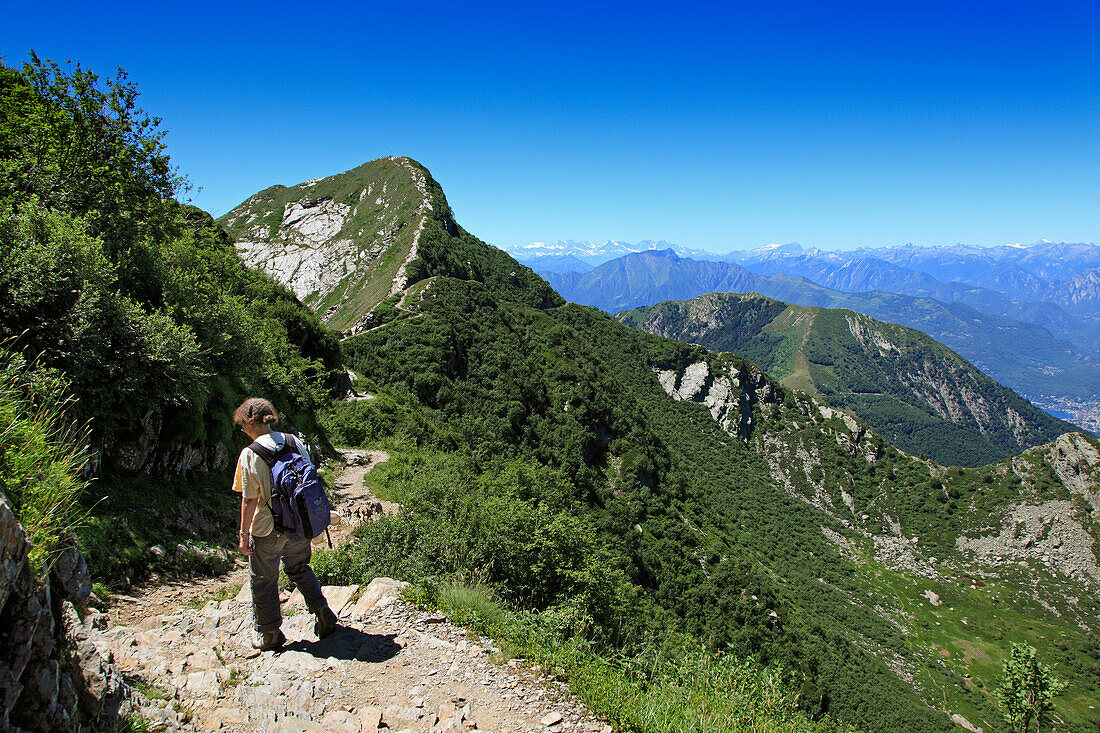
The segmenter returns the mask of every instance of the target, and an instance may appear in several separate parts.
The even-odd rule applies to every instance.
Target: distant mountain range
[[[663,241],[644,240],[635,244],[613,240],[597,243],[586,241],[560,240],[548,244],[542,243],[533,243],[526,245],[506,245],[499,247],[521,262],[534,268],[539,264],[549,271],[567,271],[585,272],[585,269],[574,269],[581,263],[591,266],[596,266],[613,259],[636,252],[671,249],[679,255],[685,257],[712,260],[721,258],[717,254],[697,249],[693,249]],[[556,269],[546,266],[551,264],[556,265]]]
[[[1092,244],[1063,244],[1041,243],[1027,247],[1005,246],[985,249],[965,246],[916,248],[912,246],[833,252],[803,248],[796,244],[731,253],[720,258],[764,274],[799,274],[820,284],[850,292],[881,290],[967,303],[986,312],[1013,317],[1028,313],[1050,320],[1047,326],[1081,328],[1082,322],[1100,316],[1100,247]]]
[[[848,292],[820,285],[804,277],[786,274],[759,274],[734,263],[692,260],[668,250],[635,253],[604,263],[587,273],[563,272],[539,272],[567,300],[597,307],[611,313],[666,301],[690,299],[711,292],[754,292],[797,305],[849,309],[882,320],[921,330],[956,351],[992,377],[1044,406],[1062,405],[1064,400],[1080,403],[1095,401],[1100,383],[1100,366],[1093,354],[1053,335],[1048,329],[1034,323],[984,312],[962,302],[945,302],[932,297],[920,297],[883,291]]]
[[[564,241],[547,244],[516,245],[503,248],[519,260],[540,272],[587,272],[593,267],[634,252],[671,250],[680,256],[703,261],[730,262],[762,275],[798,275],[824,286],[845,292],[866,292],[876,290],[967,304],[985,313],[1038,324],[1088,350],[1100,352],[1100,247],[1092,243],[1055,243],[1044,240],[1031,245],[1004,245],[986,248],[967,245],[920,247],[914,245],[834,251],[806,248],[797,243],[771,244],[752,250],[718,254],[661,241],[647,240],[634,244],[611,240],[601,243]]]

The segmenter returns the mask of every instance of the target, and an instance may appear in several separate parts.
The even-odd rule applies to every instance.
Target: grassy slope
[[[331,306],[338,308],[327,322],[336,329],[347,329],[389,295],[393,280],[409,252],[420,218],[417,211],[423,198],[406,168],[386,158],[372,161],[343,173],[290,187],[276,185],[259,192],[219,219],[235,240],[282,242],[288,239],[281,225],[286,204],[305,199],[315,201],[326,197],[352,207],[352,213],[334,239],[350,239],[358,244],[361,257],[378,243],[380,230],[386,230],[392,241],[379,258],[350,273],[330,293],[315,292],[304,297],[304,302],[316,312],[325,313]],[[264,226],[267,232],[258,237],[251,231],[257,226]],[[362,196],[369,187],[372,193]]]
[[[986,377],[953,352],[918,331],[882,322],[848,311],[792,306],[756,295],[710,294],[688,301],[676,301],[625,312],[618,317],[631,326],[696,343],[718,351],[732,351],[755,361],[787,386],[824,396],[832,405],[850,410],[901,448],[912,453],[924,453],[944,464],[983,465],[1049,440],[1075,428],[1053,418]],[[967,393],[980,395],[993,405],[993,425],[979,425],[970,415],[961,415],[951,422],[942,417],[928,404],[928,398],[909,385],[929,372],[948,386],[958,401]],[[1031,426],[1021,446],[1002,415],[1007,406],[1025,417]],[[851,324],[856,323],[897,348],[884,351],[873,343],[866,346],[854,337]],[[940,399],[938,389],[930,393]]]
[[[923,331],[965,357],[997,381],[1027,395],[1064,395],[1076,398],[1091,398],[1100,370],[1095,363],[1076,352],[1068,342],[1053,337],[1050,332],[1040,326],[982,313],[960,303],[942,303],[933,299],[879,292],[865,293],[841,293],[796,277],[772,276],[767,279],[767,295],[787,302],[835,309],[846,308],[886,322],[896,323]]]

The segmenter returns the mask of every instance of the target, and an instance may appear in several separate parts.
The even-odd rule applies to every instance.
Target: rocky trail
[[[299,731],[355,732],[385,730],[427,733],[467,730],[530,733],[553,731],[611,732],[611,727],[595,718],[561,683],[520,659],[505,660],[496,644],[401,600],[402,582],[378,577],[365,586],[327,586],[323,591],[340,620],[336,633],[320,641],[313,633],[313,619],[297,592],[284,597],[284,633],[289,641],[282,649],[261,653],[251,648],[251,610],[246,568],[240,567],[222,578],[149,587],[117,600],[107,615],[92,610],[84,617],[83,634],[105,660],[112,661],[136,693],[135,706],[152,730]],[[364,483],[366,473],[389,458],[381,451],[346,451],[346,466],[334,484],[335,506],[344,521],[332,531],[334,543],[344,542],[357,523],[399,508],[374,497]]]

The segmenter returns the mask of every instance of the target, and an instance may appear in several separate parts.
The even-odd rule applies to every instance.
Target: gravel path
[[[379,577],[366,586],[330,586],[323,590],[341,621],[335,634],[321,641],[313,633],[313,620],[297,592],[285,599],[283,629],[289,643],[279,651],[259,653],[250,647],[251,612],[245,567],[223,577],[147,588],[117,601],[108,616],[92,611],[84,618],[88,636],[105,658],[112,659],[138,692],[142,714],[153,730],[300,731],[362,732],[383,729],[421,733],[468,730],[531,733],[566,731],[610,733],[611,727],[595,718],[566,687],[520,659],[505,660],[494,643],[400,600],[403,583]],[[334,534],[333,542],[347,541],[348,531],[358,522],[399,508],[372,496],[362,481],[368,471],[389,458],[379,451],[347,451],[345,469],[335,482],[337,509],[345,519]],[[240,587],[234,599],[201,601]]]

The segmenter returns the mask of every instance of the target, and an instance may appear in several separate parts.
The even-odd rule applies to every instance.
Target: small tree
[[[996,696],[1005,718],[1012,730],[1025,733],[1034,719],[1036,732],[1041,731],[1045,713],[1052,708],[1052,699],[1063,691],[1066,685],[1054,677],[1052,670],[1038,660],[1036,650],[1029,645],[1013,643],[1010,658],[1003,665],[999,688]]]

